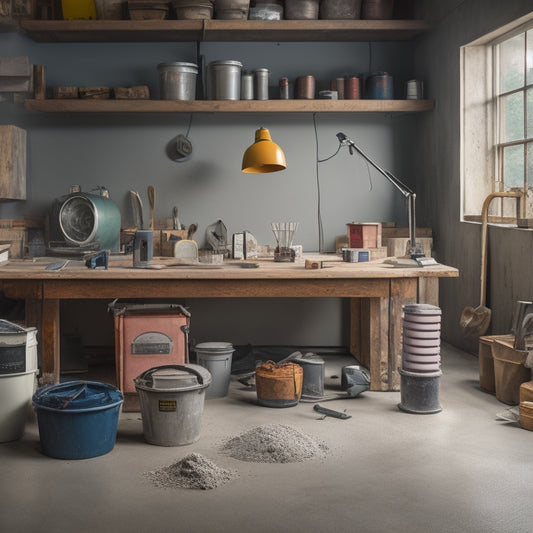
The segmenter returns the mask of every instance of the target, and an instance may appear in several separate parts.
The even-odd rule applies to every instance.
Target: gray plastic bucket
[[[225,397],[228,392],[231,374],[232,356],[234,349],[231,343],[221,342],[208,342],[198,344],[194,347],[197,357],[197,363],[210,371],[212,378],[212,384],[206,392],[206,398],[214,398]]]
[[[200,438],[201,420],[204,404],[205,390],[211,385],[211,376],[208,370],[198,365],[190,364],[184,365],[168,365],[151,368],[135,378],[134,383],[139,396],[144,437],[148,443],[161,446],[179,446],[194,443]]]
[[[306,354],[292,360],[303,368],[303,381],[301,398],[305,399],[311,399],[322,398],[324,394],[325,368],[325,360],[317,355],[311,354]]]
[[[439,402],[440,378],[442,375],[442,371],[438,371],[430,373],[417,373],[399,369],[401,380],[400,388],[401,394],[401,403],[397,406],[403,411],[415,414],[431,414],[440,412],[442,409]]]
[[[162,63],[157,66],[159,76],[160,96],[161,100],[195,100],[196,96],[196,84],[198,72],[198,68],[196,64],[183,62],[174,62],[172,63]]]

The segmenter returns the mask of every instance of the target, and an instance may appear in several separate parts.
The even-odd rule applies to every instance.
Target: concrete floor
[[[367,392],[355,399],[328,402],[325,406],[350,413],[352,418],[344,421],[332,418],[319,419],[308,402],[288,409],[270,409],[256,405],[255,393],[247,391],[237,382],[232,382],[227,398],[207,400],[202,418],[202,430],[199,442],[187,446],[166,448],[144,443],[139,413],[123,413],[119,422],[117,444],[108,455],[79,461],[57,460],[41,454],[36,420],[29,422],[22,440],[0,444],[0,529],[3,533],[26,532],[200,532],[364,532],[513,532],[533,532],[533,484],[531,473],[533,433],[495,418],[508,407],[479,389],[477,359],[447,346],[442,346],[441,413],[428,415],[410,415],[399,410],[400,393]],[[291,464],[263,464],[242,462],[217,452],[222,442],[256,426],[271,423],[286,424],[325,441],[330,449],[327,458]],[[142,473],[171,464],[194,451],[208,457],[220,466],[239,471],[239,478],[212,491],[158,488],[145,479]],[[327,376],[336,371],[333,364],[326,365]]]

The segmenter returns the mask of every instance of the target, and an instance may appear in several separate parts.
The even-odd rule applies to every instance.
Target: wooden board
[[[7,199],[26,200],[26,131],[13,125],[0,126],[0,199]]]

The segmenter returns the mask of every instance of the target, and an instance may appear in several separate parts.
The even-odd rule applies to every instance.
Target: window
[[[489,194],[496,191],[521,190],[527,192],[527,200],[523,203],[521,216],[533,219],[533,13],[515,23],[462,48],[462,94],[461,169],[463,220],[478,220],[484,198]],[[498,200],[491,207],[491,222],[514,222],[516,215],[516,203],[511,200]]]

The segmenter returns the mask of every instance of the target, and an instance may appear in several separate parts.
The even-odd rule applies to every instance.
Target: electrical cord
[[[339,141],[339,145],[334,153],[327,157],[322,159],[319,158],[319,147],[318,130],[316,118],[316,113],[313,113],[313,125],[315,136],[316,162],[315,165],[317,192],[317,220],[319,243],[319,253],[326,253],[324,250],[324,245],[323,224],[321,212],[321,195],[320,182],[319,163],[327,162],[337,155],[340,151],[343,145],[343,143]],[[373,186],[370,167],[367,161],[365,161],[369,183],[369,191],[372,191]],[[353,150],[351,146],[349,146],[350,154],[353,155]]]

